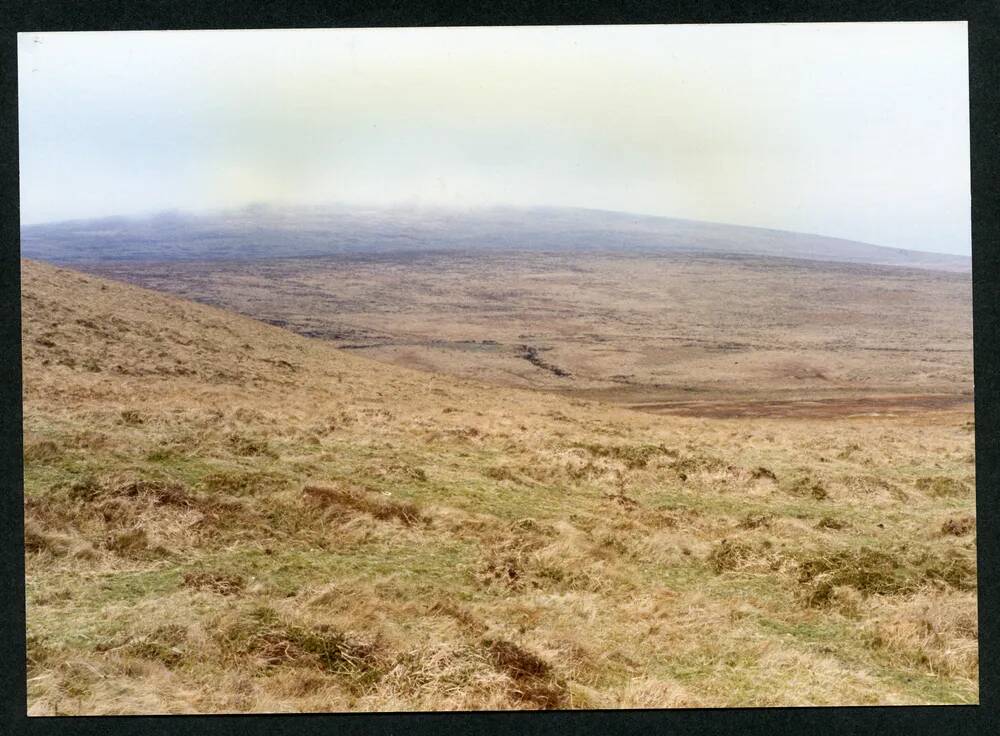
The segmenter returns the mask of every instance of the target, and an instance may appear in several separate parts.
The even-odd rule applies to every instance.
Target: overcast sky
[[[174,209],[203,210],[252,202],[477,205],[505,204],[581,206],[819,233],[891,246],[965,254],[970,252],[967,45],[966,23],[926,23],[78,33],[19,34],[22,223]]]

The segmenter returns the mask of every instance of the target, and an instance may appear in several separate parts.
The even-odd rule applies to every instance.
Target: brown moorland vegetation
[[[731,254],[614,251],[552,252],[470,250],[466,252],[405,252],[290,259],[177,261],[156,263],[105,261],[80,265],[88,271],[222,307],[326,341],[344,350],[393,364],[520,388],[544,389],[572,397],[628,405],[647,411],[698,416],[829,416],[950,409],[972,401],[971,279],[970,274]]]
[[[89,275],[27,261],[22,263],[29,710],[49,714],[969,703],[978,701],[973,437],[967,405],[876,416],[714,418],[662,415],[383,364],[248,318]]]

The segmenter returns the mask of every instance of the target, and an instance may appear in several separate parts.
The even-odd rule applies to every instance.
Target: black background
[[[997,702],[998,570],[998,416],[1000,412],[999,347],[998,343],[1000,206],[998,98],[1000,94],[1000,1],[879,1],[651,2],[538,0],[534,2],[365,2],[144,0],[128,1],[24,0],[0,4],[0,370],[0,674],[0,733],[147,734],[287,734],[307,732],[404,734],[417,736],[451,731],[506,734],[566,732],[584,734],[664,733],[975,734],[1000,730]],[[967,20],[969,31],[976,449],[980,644],[980,706],[723,709],[551,712],[547,713],[503,712],[230,716],[26,717],[26,701],[21,396],[16,33],[33,31],[507,25],[900,21]]]

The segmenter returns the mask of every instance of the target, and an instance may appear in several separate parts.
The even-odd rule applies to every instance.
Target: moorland
[[[168,248],[94,251],[94,232],[121,224],[69,225],[87,237],[27,246],[22,266],[29,710],[49,714],[974,703],[978,701],[974,428],[972,418],[970,278],[960,269],[886,261],[881,250],[848,249],[849,256],[655,248],[418,248],[290,255],[268,248],[239,260],[174,233],[182,258]]]

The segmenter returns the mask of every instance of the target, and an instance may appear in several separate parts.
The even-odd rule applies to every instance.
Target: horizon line
[[[545,204],[526,205],[506,203],[452,204],[398,201],[380,204],[344,201],[314,202],[280,202],[253,200],[244,203],[201,209],[168,208],[123,214],[113,214],[85,217],[76,217],[27,223],[19,222],[19,229],[113,220],[136,221],[150,220],[166,216],[207,217],[213,215],[250,211],[257,209],[288,210],[319,210],[337,208],[361,210],[438,210],[443,211],[508,210],[565,210],[601,213],[648,219],[666,220],[818,237],[899,252],[917,253],[966,259],[971,260],[971,253],[965,254],[925,250],[887,245],[822,233],[781,228],[649,213],[588,206]]]

